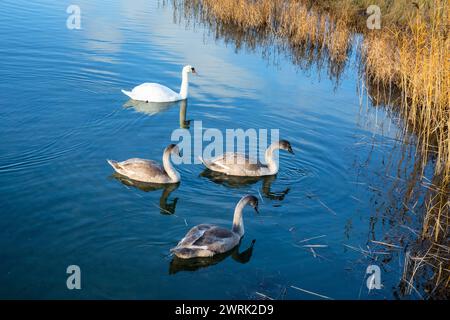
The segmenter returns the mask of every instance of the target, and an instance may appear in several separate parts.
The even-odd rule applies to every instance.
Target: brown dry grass
[[[409,291],[419,270],[430,267],[435,269],[434,286],[428,291],[447,297],[450,286],[450,250],[449,246],[450,212],[449,195],[450,191],[450,45],[447,26],[448,20],[448,7],[445,1],[438,1],[423,6],[403,17],[405,24],[400,27],[396,25],[374,33],[366,35],[363,47],[367,74],[375,81],[387,85],[393,82],[401,91],[400,113],[406,124],[417,135],[418,147],[424,167],[431,157],[435,158],[435,176],[428,195],[421,237],[427,244],[424,249],[420,249],[415,256],[408,258],[405,265],[409,266],[404,277]]]

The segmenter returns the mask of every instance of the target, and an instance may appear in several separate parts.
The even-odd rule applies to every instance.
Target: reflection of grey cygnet
[[[271,200],[276,200],[280,201],[284,200],[285,196],[289,193],[290,189],[289,187],[281,191],[271,191],[272,184],[275,180],[277,176],[273,175],[257,177],[245,176],[231,176],[220,172],[216,172],[206,168],[200,175],[201,176],[206,178],[215,183],[223,185],[230,188],[244,188],[254,184],[262,180],[262,187],[261,192],[263,196]]]
[[[182,82],[179,94],[167,87],[157,83],[144,83],[140,85],[133,88],[131,92],[129,91],[122,90],[122,92],[129,97],[134,100],[149,102],[169,102],[182,100],[187,99],[188,95],[188,89],[189,83],[188,74],[191,73],[196,74],[195,68],[187,64],[182,70]]]
[[[256,240],[252,240],[251,245],[245,250],[239,253],[240,244],[231,250],[225,253],[219,254],[212,257],[203,258],[183,259],[179,258],[175,256],[170,263],[169,274],[174,274],[181,271],[196,271],[200,269],[215,265],[224,260],[231,255],[232,258],[237,262],[243,264],[249,262],[252,256],[254,244],[255,244]]]
[[[122,162],[118,162],[111,160],[107,160],[109,164],[113,167],[116,172],[133,180],[151,183],[178,183],[180,180],[180,174],[175,170],[170,161],[170,155],[173,153],[180,156],[178,145],[172,144],[165,148],[163,155],[163,166],[153,160],[149,160],[137,158],[133,158]]]
[[[271,144],[265,153],[265,158],[266,164],[261,163],[255,159],[251,159],[246,155],[240,153],[230,152],[219,156],[211,160],[205,160],[201,159],[205,166],[209,169],[213,171],[221,172],[228,175],[235,176],[260,176],[273,175],[279,172],[278,164],[273,157],[273,152],[278,149],[285,150],[292,154],[294,153],[289,142],[285,140],[281,140]]]
[[[201,224],[192,228],[178,244],[176,247],[171,249],[171,252],[180,258],[186,259],[198,257],[211,257],[217,254],[224,253],[232,249],[238,245],[244,233],[244,227],[242,215],[243,208],[247,205],[252,206],[258,213],[258,199],[251,195],[245,195],[238,203],[235,208],[233,222],[231,230],[208,224]]]
[[[175,213],[178,197],[169,202],[169,195],[179,187],[179,183],[165,184],[146,183],[132,180],[124,176],[114,172],[113,177],[118,180],[125,185],[137,188],[145,192],[150,192],[163,189],[160,199],[159,203],[160,213],[166,215]]]

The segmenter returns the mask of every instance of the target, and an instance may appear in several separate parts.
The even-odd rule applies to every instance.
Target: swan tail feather
[[[107,160],[107,161],[111,166],[111,168],[112,166],[114,170],[118,172],[118,171],[122,169],[121,168],[120,164],[117,161],[111,160]]]
[[[209,168],[209,162],[205,161],[202,157],[203,156],[198,156],[198,158],[201,162],[202,163],[208,168]]]
[[[213,164],[220,166],[219,167],[225,170],[230,170],[230,167],[227,166],[219,162],[217,162]]]
[[[214,170],[214,164],[213,166],[212,162],[204,160],[201,156],[198,156],[198,158],[203,164],[206,168],[210,170]]]
[[[133,99],[132,94],[132,92],[123,90],[121,90],[122,93],[126,95],[132,99]]]
[[[230,170],[231,169],[227,166],[219,162],[213,162],[204,160],[200,155],[198,158],[207,168],[211,170],[216,171],[220,169],[226,170]]]

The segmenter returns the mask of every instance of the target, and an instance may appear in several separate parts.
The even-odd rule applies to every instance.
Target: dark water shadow
[[[246,250],[239,252],[240,244],[239,244],[229,251],[225,253],[219,254],[209,258],[202,258],[182,259],[175,256],[170,263],[169,270],[169,274],[175,274],[181,271],[196,271],[200,269],[209,267],[217,264],[224,260],[230,256],[238,263],[245,264],[249,262],[252,256],[253,252],[253,248],[256,240],[252,240],[252,242]]]
[[[259,177],[245,177],[231,176],[221,173],[217,172],[207,169],[205,169],[199,176],[204,177],[217,184],[220,184],[230,188],[242,188],[247,187],[256,183],[262,180],[262,185],[261,192],[263,196],[271,200],[275,200],[280,201],[284,200],[285,196],[289,193],[290,189],[289,187],[282,191],[275,192],[271,190],[272,183],[276,180],[276,175],[267,176]]]
[[[160,213],[164,215],[171,215],[175,213],[178,200],[178,197],[174,198],[173,200],[169,201],[169,195],[179,187],[179,183],[173,184],[162,184],[148,183],[136,181],[128,178],[117,173],[114,173],[111,177],[119,181],[123,184],[127,186],[136,188],[141,190],[145,192],[151,192],[162,189],[162,194],[161,194],[159,203]]]

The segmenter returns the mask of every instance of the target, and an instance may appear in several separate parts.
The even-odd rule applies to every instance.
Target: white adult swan
[[[131,92],[129,91],[122,90],[123,93],[129,97],[134,100],[149,102],[170,102],[182,100],[187,99],[188,95],[188,91],[189,83],[188,74],[191,73],[196,74],[195,68],[190,65],[186,65],[182,70],[182,79],[181,88],[179,93],[174,92],[174,91],[167,87],[156,83],[144,83],[140,85],[133,88]]]
[[[242,215],[244,207],[248,204],[254,208],[257,213],[258,211],[258,199],[251,195],[245,195],[237,204],[234,213],[233,223],[231,230],[219,227],[215,225],[207,224],[201,224],[192,228],[178,244],[176,247],[171,249],[171,252],[180,258],[186,259],[200,257],[211,257],[217,254],[224,253],[232,249],[238,245],[244,233],[244,227]]]
[[[178,183],[180,180],[180,175],[173,167],[170,161],[170,156],[172,153],[180,155],[178,145],[172,144],[165,148],[163,155],[163,167],[155,161],[137,158],[134,158],[121,162],[111,160],[107,160],[109,164],[113,167],[116,172],[133,180],[149,183]]]
[[[285,150],[294,155],[294,153],[290,144],[287,140],[281,140],[271,144],[265,153],[265,160],[266,164],[264,164],[255,159],[251,159],[246,155],[240,153],[230,152],[219,156],[211,160],[205,160],[201,159],[205,166],[210,170],[223,173],[232,176],[264,176],[277,174],[279,169],[278,164],[273,157],[273,152],[278,149]]]

